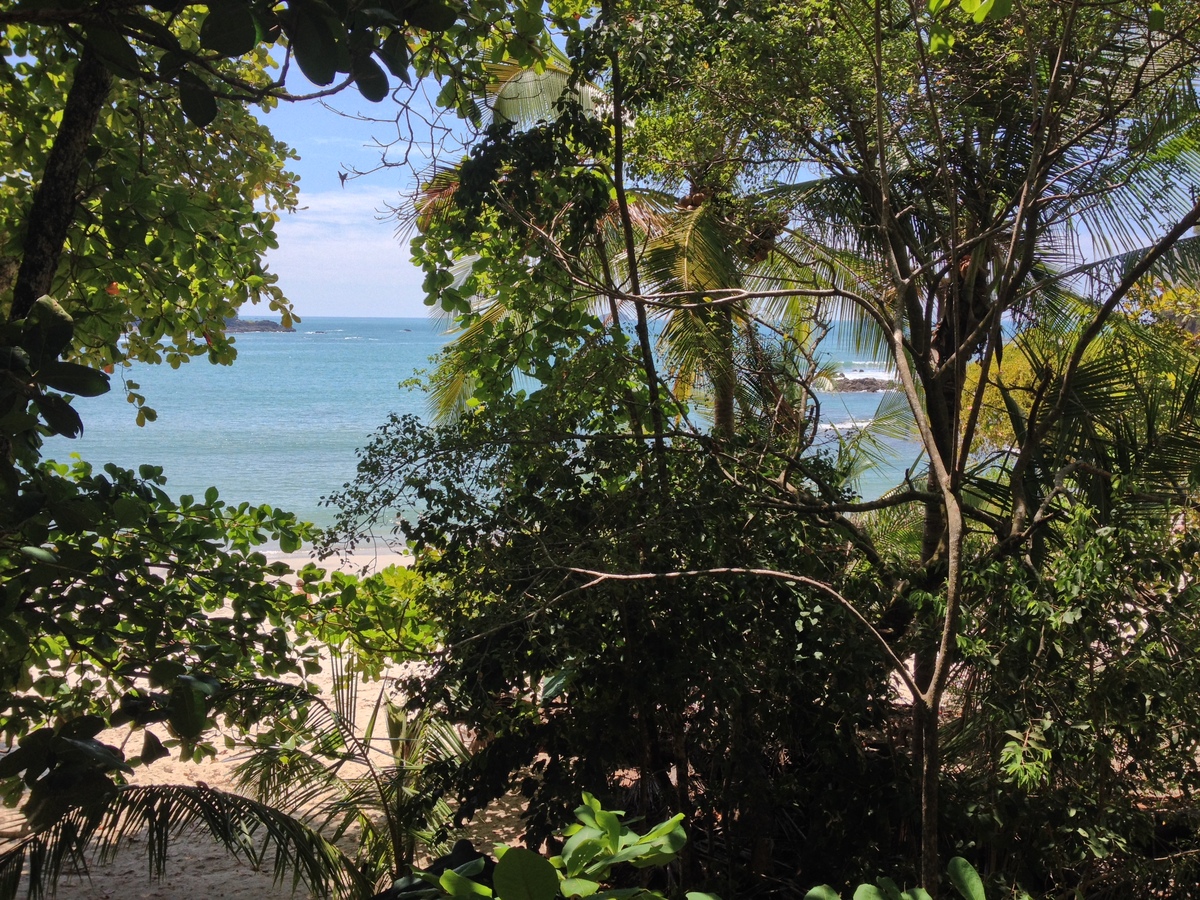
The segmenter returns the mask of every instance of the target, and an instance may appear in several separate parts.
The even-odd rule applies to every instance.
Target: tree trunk
[[[25,318],[39,297],[51,291],[69,228],[75,216],[77,183],[86,158],[86,150],[111,86],[112,78],[104,64],[89,45],[85,45],[76,68],[60,126],[51,149],[27,219],[28,227],[21,263],[14,286],[10,320]]]

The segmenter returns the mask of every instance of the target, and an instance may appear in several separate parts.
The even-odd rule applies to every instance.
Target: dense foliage
[[[1145,310],[1147,293],[1196,277],[1197,96],[1196,11],[1186,4],[989,4],[767,3],[650,5],[612,2],[544,69],[497,66],[480,102],[491,112],[470,157],[444,166],[415,200],[415,249],[431,300],[464,329],[434,383],[449,423],[433,431],[394,421],[365,455],[344,526],[353,537],[384,508],[408,513],[401,532],[439,586],[427,602],[446,626],[446,658],[425,688],[490,738],[485,751],[456,776],[468,810],[525,776],[534,841],[562,817],[568,780],[601,794],[636,785],[649,807],[694,816],[701,837],[682,861],[685,883],[787,893],[819,879],[847,883],[876,865],[911,874],[936,895],[944,856],[961,852],[1004,888],[1054,896],[1157,892],[1192,879],[1195,673],[1183,649],[1196,645],[1189,510],[1200,460],[1199,367],[1193,342]],[[870,427],[837,441],[823,432],[821,340],[835,319],[862,350],[886,357],[899,386]],[[872,433],[904,427],[922,454],[901,485],[878,499],[856,497],[854,477],[870,459]]]
[[[104,723],[165,721],[186,754],[223,712],[241,727],[280,708],[251,702],[250,680],[304,667],[294,642],[312,635],[353,649],[367,671],[417,650],[434,664],[408,684],[410,701],[472,728],[478,752],[429,759],[415,788],[396,759],[366,782],[312,781],[340,825],[384,835],[352,865],[292,819],[248,801],[177,792],[170,821],[259,821],[304,877],[352,892],[413,859],[401,812],[424,830],[439,799],[455,794],[465,815],[521,784],[531,846],[562,828],[581,788],[643,815],[691,824],[671,873],[683,888],[794,895],[819,881],[846,885],[886,870],[937,895],[947,856],[967,858],[1000,890],[1056,897],[1161,894],[1195,882],[1198,750],[1193,498],[1200,469],[1200,358],[1175,321],[1196,267],[1199,12],[1184,0],[959,4],[814,0],[583,4],[230,2],[162,8],[126,3],[20,4],[2,12],[5,111],[0,356],[0,554],[5,610],[0,696],[6,734],[23,740],[0,770],[37,829],[20,853],[98,833],[100,810],[145,804],[114,780],[128,763],[95,738]],[[41,462],[40,437],[83,428],[68,399],[109,389],[100,368],[132,359],[232,358],[220,321],[247,299],[288,311],[260,260],[275,214],[295,201],[282,149],[237,104],[290,97],[265,56],[275,41],[311,80],[381,99],[411,71],[440,80],[439,100],[478,132],[471,154],[433,171],[410,216],[428,298],[464,329],[433,381],[443,423],[396,419],[382,429],[344,495],[343,536],[353,542],[396,511],[418,563],[403,590],[305,574],[305,595],[274,586],[254,545],[270,535],[291,547],[304,533],[286,514],[166,497],[156,472],[65,470]],[[843,436],[825,429],[822,342],[836,320],[863,353],[884,354],[898,382],[871,424]],[[322,751],[344,759],[360,739],[335,716],[310,754],[289,751],[321,728],[299,712],[264,733],[260,785],[289,796],[288,758],[316,772]],[[883,498],[860,498],[855,485],[877,438],[903,434],[921,458]],[[554,863],[507,851],[557,880]],[[25,856],[6,858],[9,890]],[[166,749],[147,737],[142,761]]]

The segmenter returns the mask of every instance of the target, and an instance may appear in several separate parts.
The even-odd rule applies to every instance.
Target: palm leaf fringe
[[[35,900],[54,895],[61,876],[86,869],[89,857],[108,863],[136,835],[145,834],[150,876],[160,879],[165,871],[170,844],[187,831],[205,832],[233,855],[259,868],[273,852],[272,877],[281,884],[290,873],[293,891],[302,884],[316,895],[343,898],[369,897],[372,888],[344,854],[322,836],[293,817],[256,800],[202,786],[131,786],[121,788],[105,806],[73,809],[50,828],[28,835],[0,853],[0,900],[16,900],[27,877],[26,897]]]

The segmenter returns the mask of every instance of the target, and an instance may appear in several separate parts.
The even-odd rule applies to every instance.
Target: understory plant
[[[665,881],[653,887],[619,881],[622,863],[651,876],[671,865],[687,841],[682,815],[676,815],[641,835],[631,829],[621,810],[606,810],[593,795],[583,792],[583,802],[574,812],[577,821],[566,829],[561,853],[548,858],[527,848],[495,845],[496,862],[489,879],[485,874],[487,860],[481,857],[457,868],[437,874],[418,872],[394,886],[397,895],[415,900],[445,896],[460,898],[494,897],[498,900],[554,900],[558,898],[594,898],[598,900],[662,900],[665,896]],[[718,900],[714,895],[695,891],[686,893],[687,900]],[[492,884],[479,883],[482,875]]]
[[[278,683],[269,700],[274,716],[246,742],[248,754],[235,771],[239,785],[261,800],[296,816],[346,850],[363,881],[377,889],[410,871],[418,853],[435,855],[443,849],[453,812],[447,801],[428,787],[427,766],[464,767],[469,752],[456,728],[435,705],[410,705],[397,680],[397,671],[418,669],[436,640],[437,628],[429,621],[421,602],[424,580],[405,568],[393,567],[363,579],[310,565],[300,571],[297,587],[306,604],[295,625],[299,632],[323,644],[321,656],[332,678],[329,696]]]

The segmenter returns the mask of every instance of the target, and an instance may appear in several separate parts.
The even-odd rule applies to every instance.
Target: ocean
[[[390,413],[427,415],[426,397],[418,390],[400,385],[426,368],[447,339],[439,322],[430,318],[305,318],[292,333],[261,332],[236,335],[237,359],[233,366],[215,366],[200,358],[180,367],[138,365],[115,374],[110,394],[74,401],[86,428],[79,439],[50,438],[45,456],[65,461],[73,452],[97,467],[110,462],[132,469],[147,463],[163,467],[169,494],[202,496],[208,486],[216,486],[227,503],[269,504],[327,528],[336,513],[319,502],[354,477],[357,451]],[[843,428],[872,419],[882,394],[847,392],[821,395],[826,423]],[[869,474],[859,486],[863,496],[875,496],[895,484],[916,454],[909,442],[893,441],[888,465]],[[127,402],[121,379],[135,382],[159,418],[139,429],[134,406]],[[877,363],[849,358],[834,361],[849,375],[881,375]]]

